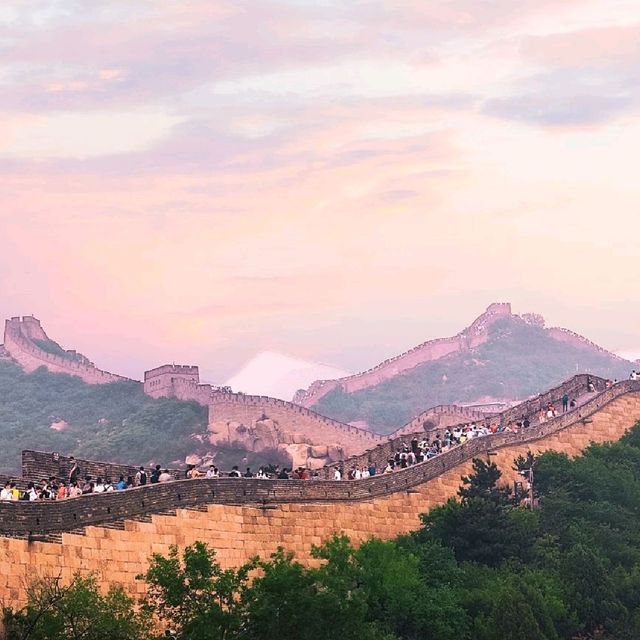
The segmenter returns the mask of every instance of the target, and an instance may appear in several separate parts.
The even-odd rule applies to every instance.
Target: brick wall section
[[[313,406],[325,395],[337,387],[341,387],[349,393],[371,387],[400,373],[424,363],[440,359],[452,353],[472,349],[487,341],[488,329],[496,319],[511,315],[511,305],[507,303],[494,303],[467,328],[455,336],[427,341],[402,354],[386,360],[366,371],[347,377],[332,381],[322,380],[314,382],[306,391],[297,393],[293,401],[307,407]]]
[[[103,371],[93,366],[45,352],[34,343],[33,339],[47,340],[48,339],[38,320],[29,315],[22,318],[14,317],[5,321],[4,347],[14,361],[18,363],[26,372],[30,373],[43,366],[53,373],[64,373],[78,377],[90,384],[105,384],[128,379],[123,377]]]
[[[436,427],[444,428],[465,422],[483,421],[494,412],[485,412],[470,408],[457,405],[439,405],[424,411],[407,423],[389,435],[391,439],[406,434],[412,434],[419,431],[423,431],[423,425],[425,421],[430,421],[434,423]]]
[[[135,517],[144,501],[157,510],[176,509],[175,515],[152,515],[150,522],[126,520],[123,530],[88,525],[83,533],[62,533],[62,543],[29,541],[22,539],[0,538],[0,595],[8,605],[24,603],[24,580],[33,575],[60,575],[66,581],[76,572],[95,571],[101,584],[120,583],[131,593],[141,593],[145,586],[134,577],[145,570],[151,552],[167,553],[170,544],[184,546],[200,539],[214,547],[223,566],[236,566],[255,554],[266,556],[282,544],[304,562],[310,562],[311,545],[320,543],[335,532],[344,532],[357,543],[373,535],[388,539],[418,528],[419,514],[455,495],[462,475],[470,473],[472,456],[484,456],[489,445],[497,452],[493,459],[501,468],[508,482],[516,475],[510,470],[513,458],[530,450],[535,453],[551,449],[577,455],[591,442],[618,440],[640,417],[640,384],[627,381],[604,392],[573,414],[567,414],[518,436],[496,436],[469,443],[431,462],[382,478],[342,483],[289,481],[197,480],[131,490],[122,494],[84,497],[57,504],[5,504],[0,519],[4,529],[11,520],[33,527],[39,518],[44,529],[45,524],[75,528],[91,518],[98,519],[116,511]],[[193,502],[206,511],[187,509]],[[261,499],[267,500],[267,509],[256,502]],[[220,501],[203,507],[203,501]]]
[[[221,392],[209,385],[176,378],[172,382],[173,396],[181,400],[194,401],[209,408],[209,423],[221,420],[251,423],[265,415],[278,423],[280,428],[290,432],[302,434],[310,444],[336,445],[342,448],[347,455],[360,452],[385,439],[385,438],[368,430],[355,427],[329,418],[297,404],[269,397]]]
[[[568,329],[557,327],[552,327],[545,330],[547,334],[554,338],[555,340],[567,343],[578,348],[594,350],[600,352],[601,354],[624,363],[625,359],[607,350],[581,335]]]
[[[520,419],[522,415],[529,416],[532,422],[540,410],[546,408],[550,402],[559,408],[561,404],[561,399],[565,393],[571,398],[581,396],[588,391],[588,381],[592,382],[597,392],[601,394],[606,388],[606,381],[602,378],[588,374],[578,374],[557,387],[495,415],[474,412],[475,418],[459,424],[474,422],[488,426],[492,424],[501,424],[506,425]],[[346,469],[367,466],[372,462],[380,469],[384,468],[387,462],[404,443],[408,443],[414,435],[421,439],[425,434],[421,421],[417,423],[421,426],[412,431],[404,431],[408,426],[416,423],[416,418],[407,425],[391,435],[390,439],[362,453],[352,456],[341,462],[334,463],[324,467],[321,472],[325,478],[332,478],[335,467],[342,467]],[[443,426],[437,426],[429,430],[429,433],[442,432]],[[583,408],[579,407],[571,413],[579,416],[583,414]],[[428,411],[420,415],[427,415]]]
[[[67,481],[71,467],[70,457],[64,456],[57,453],[23,450],[22,455],[22,475],[24,479],[38,481],[52,476]],[[122,474],[125,478],[129,476],[135,477],[140,465],[135,466],[89,460],[77,459],[81,472],[81,477],[91,476],[94,481],[97,477],[108,478],[117,481]],[[177,469],[169,469],[175,479],[183,476],[183,470]],[[147,474],[150,475],[151,468],[146,466]]]

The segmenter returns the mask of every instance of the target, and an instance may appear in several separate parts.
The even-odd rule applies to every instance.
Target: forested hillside
[[[26,374],[16,364],[3,360],[0,367],[0,473],[15,473],[19,470],[21,449],[31,449],[60,452],[86,458],[136,464],[162,463],[183,463],[187,454],[216,452],[216,462],[224,468],[241,463],[246,456],[248,464],[260,464],[264,461],[277,462],[275,452],[265,452],[259,457],[242,450],[214,448],[207,443],[207,408],[193,402],[184,402],[173,399],[153,399],[144,394],[141,383],[125,381],[102,385],[89,385],[77,378],[62,374],[52,374],[42,368],[31,374]]]
[[[509,399],[524,399],[555,386],[578,372],[588,372],[612,379],[625,379],[636,365],[615,358],[595,348],[580,348],[558,341],[547,335],[542,327],[531,325],[514,315],[497,320],[490,328],[488,342],[467,353],[459,353],[418,366],[370,388],[348,394],[338,389],[329,392],[313,408],[320,413],[344,422],[366,420],[371,429],[379,433],[387,433],[400,426],[425,409],[440,404],[473,402],[486,398]]]

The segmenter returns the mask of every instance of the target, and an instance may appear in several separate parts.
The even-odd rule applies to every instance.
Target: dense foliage
[[[324,415],[346,422],[365,419],[372,429],[380,433],[387,433],[405,423],[428,407],[459,402],[473,402],[483,397],[523,399],[546,390],[562,382],[578,372],[586,371],[612,379],[628,378],[632,365],[616,359],[594,349],[577,348],[549,337],[541,327],[531,325],[516,317],[504,317],[490,327],[489,341],[469,353],[454,354],[437,361],[421,365],[370,388],[347,394],[338,389],[328,393],[313,408]]]
[[[119,587],[111,587],[106,595],[100,594],[94,576],[84,577],[76,575],[70,585],[63,585],[58,577],[36,580],[28,588],[28,605],[22,610],[15,612],[4,609],[4,621],[7,638],[15,640],[139,640],[150,637],[152,632],[151,619],[145,610],[134,611],[134,601]]]
[[[207,408],[193,402],[185,402],[172,399],[153,399],[144,394],[142,384],[130,380],[103,385],[88,385],[78,378],[63,374],[52,374],[43,367],[31,374],[26,374],[16,364],[0,360],[0,435],[3,445],[0,449],[0,473],[17,473],[22,449],[56,451],[85,458],[135,464],[148,464],[152,462],[167,464],[184,462],[186,455],[212,449],[199,442],[207,433]],[[247,466],[269,462],[281,463],[274,452],[266,452],[259,457],[242,450],[217,448],[216,462],[223,468],[246,461]],[[51,429],[51,424],[66,422],[62,430]]]
[[[457,499],[422,515],[423,527],[415,533],[392,541],[369,540],[355,549],[344,536],[336,536],[312,552],[319,564],[307,568],[281,549],[266,560],[254,559],[236,569],[221,569],[213,550],[198,542],[181,551],[173,547],[167,556],[155,554],[144,577],[149,591],[137,617],[120,594],[110,614],[99,602],[95,607],[95,628],[126,629],[129,635],[111,635],[121,640],[147,640],[149,615],[164,629],[171,629],[179,640],[419,640],[548,640],[573,639],[630,640],[640,637],[640,423],[618,443],[590,446],[582,457],[573,460],[559,453],[520,457],[516,467],[534,466],[539,508],[533,511],[517,505],[509,489],[501,485],[501,471],[494,465],[475,459],[473,473],[464,479]],[[57,634],[65,618],[56,614],[42,616],[33,635],[9,635],[9,640],[26,637],[47,640],[86,637]],[[37,600],[22,612],[6,612],[5,618],[19,631],[33,621],[39,609]],[[91,592],[91,584],[80,585],[83,590]],[[79,602],[96,597],[89,594]]]

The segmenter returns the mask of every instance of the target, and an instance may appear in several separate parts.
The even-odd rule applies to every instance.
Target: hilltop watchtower
[[[144,390],[146,394],[154,398],[175,396],[174,382],[177,380],[185,380],[199,385],[199,366],[167,364],[144,372]]]

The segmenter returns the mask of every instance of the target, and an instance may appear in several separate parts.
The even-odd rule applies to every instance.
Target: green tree
[[[501,472],[495,463],[489,463],[477,458],[472,459],[473,473],[468,476],[462,477],[463,486],[457,491],[463,502],[478,498],[486,500],[490,500],[499,504],[508,504],[510,493],[509,487],[499,487],[498,483],[502,475]]]
[[[27,589],[28,601],[25,608],[16,612],[4,609],[4,619],[7,640],[143,640],[150,636],[150,620],[144,611],[135,612],[134,601],[119,587],[112,587],[105,596],[98,592],[95,576],[82,577],[76,574],[69,586],[63,586],[59,578],[45,578],[34,581]]]
[[[517,508],[510,504],[508,488],[502,488],[497,485],[502,474],[495,464],[473,459],[474,472],[463,479],[463,485],[458,492],[461,497],[460,503],[453,499],[421,516],[425,531],[430,536],[453,549],[458,560],[479,562],[491,566],[496,566],[509,559],[527,560],[530,556],[537,528],[537,516],[534,512]]]
[[[297,638],[301,640],[313,640],[322,636],[327,623],[323,616],[318,600],[318,590],[313,576],[308,569],[293,559],[293,555],[280,548],[271,556],[270,561],[259,561],[258,566],[262,574],[257,576],[245,594],[246,614],[247,619],[245,627],[246,639],[259,640],[269,640],[273,638]]]
[[[184,549],[181,558],[177,546],[172,546],[167,557],[157,554],[152,556],[149,568],[143,577],[147,583],[148,591],[143,608],[177,630],[182,640],[230,640],[241,637],[244,617],[244,596],[249,586],[249,573],[257,567],[257,559],[252,560],[235,569],[223,570],[215,558],[215,552],[202,542],[197,542]]]

